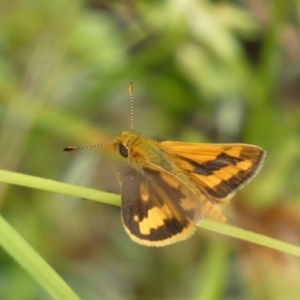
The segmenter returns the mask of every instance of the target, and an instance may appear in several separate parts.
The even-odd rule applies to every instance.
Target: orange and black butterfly
[[[226,220],[221,211],[235,193],[254,178],[261,168],[265,155],[265,151],[257,146],[245,144],[205,144],[170,141],[161,142],[143,137],[133,131],[133,121],[132,98],[133,92],[131,83],[129,87],[131,99],[131,129],[120,133],[112,143],[102,144],[105,145],[112,144],[129,163],[130,168],[122,174],[122,220],[126,231],[135,242],[148,246],[164,246],[186,239],[193,234],[198,223],[204,218],[225,222]],[[68,146],[65,150],[70,151],[85,148]]]

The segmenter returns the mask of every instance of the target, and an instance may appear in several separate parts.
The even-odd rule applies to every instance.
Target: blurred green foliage
[[[111,141],[116,133],[129,127],[130,114],[127,86],[133,80],[135,90],[134,129],[146,136],[194,142],[242,142],[256,144],[266,149],[268,154],[264,167],[258,177],[234,198],[225,212],[231,224],[300,245],[300,151],[300,35],[300,2],[288,0],[262,1],[237,0],[233,1],[184,0],[164,1],[104,1],[0,0],[0,168],[118,193],[119,188],[115,175],[124,164],[111,147],[62,154],[62,149],[67,145],[97,144]],[[145,248],[131,242],[122,228],[119,208],[36,190],[1,184],[0,189],[2,215],[50,264],[83,299],[299,299],[300,259],[201,230],[188,241],[160,249]],[[2,250],[0,256],[0,299],[49,299],[48,295]]]

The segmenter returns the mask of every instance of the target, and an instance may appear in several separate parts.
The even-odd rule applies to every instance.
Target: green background
[[[259,145],[267,151],[266,161],[258,177],[235,197],[225,212],[230,224],[295,244],[300,244],[300,38],[300,2],[283,0],[267,1],[242,0],[230,1],[179,0],[161,1],[88,1],[68,0],[54,1],[38,0],[16,1],[0,0],[0,168],[115,193],[121,192],[115,175],[126,164],[112,146],[67,153],[61,151],[66,145],[86,145],[111,142],[117,133],[130,127],[129,82],[134,82],[134,130],[147,137],[190,142],[241,142]],[[239,299],[299,299],[300,264],[297,258],[201,229],[190,240],[163,248],[146,248],[131,242],[121,225],[120,208],[39,190],[0,184],[0,213],[62,277],[82,299]],[[0,299],[51,299],[48,295],[5,251],[0,250]]]

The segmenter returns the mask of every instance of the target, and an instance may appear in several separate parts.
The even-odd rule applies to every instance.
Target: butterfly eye
[[[119,151],[120,155],[126,158],[128,157],[128,149],[122,144],[120,144],[119,147]]]

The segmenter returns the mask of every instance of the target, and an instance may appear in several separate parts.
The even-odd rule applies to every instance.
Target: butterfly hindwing
[[[196,224],[195,219],[198,223],[202,218],[202,206],[196,194],[184,183],[178,178],[157,166],[147,162],[145,167],[140,171],[130,168],[127,172],[123,174],[122,187],[122,220],[126,230],[132,239],[141,244],[151,246],[164,246],[187,238],[194,232]]]

